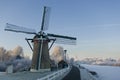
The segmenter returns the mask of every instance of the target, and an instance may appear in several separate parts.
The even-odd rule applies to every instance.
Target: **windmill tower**
[[[50,70],[50,62],[49,51],[52,46],[54,43],[67,44],[72,44],[72,45],[76,44],[76,38],[74,37],[65,36],[53,34],[47,33],[47,34],[43,32],[48,29],[48,25],[50,9],[49,7],[44,7],[44,10],[43,15],[41,28],[39,32],[37,34],[36,31],[34,29],[30,29],[22,27],[7,23],[5,29],[5,31],[10,31],[24,33],[31,34],[35,34],[34,38],[30,39],[26,38],[26,40],[28,44],[33,52],[32,61],[31,67],[31,71],[46,71]],[[34,44],[33,45],[32,47],[29,41],[30,41]],[[51,42],[51,44],[49,47],[49,42]]]

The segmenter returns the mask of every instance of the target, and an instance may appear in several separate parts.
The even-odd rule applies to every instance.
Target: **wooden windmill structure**
[[[48,25],[50,9],[49,7],[44,7],[44,10],[43,15],[41,28],[39,32],[37,34],[35,30],[22,27],[7,23],[5,29],[6,31],[10,31],[24,33],[31,34],[35,34],[34,38],[30,39],[26,38],[26,40],[28,43],[30,47],[33,52],[32,61],[31,67],[31,71],[40,71],[44,70],[44,71],[48,70],[46,71],[50,70],[50,63],[49,50],[55,42],[56,43],[71,44],[75,44],[76,42],[76,38],[74,37],[65,36],[53,34],[48,33],[44,33],[44,31],[48,29]],[[32,47],[29,41],[32,41],[33,45]],[[51,42],[51,43],[50,47],[49,44],[48,46],[49,42]]]

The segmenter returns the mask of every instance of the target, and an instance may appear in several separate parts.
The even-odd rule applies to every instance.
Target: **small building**
[[[58,69],[62,69],[68,67],[67,61],[66,63],[64,60],[61,60],[58,64]]]

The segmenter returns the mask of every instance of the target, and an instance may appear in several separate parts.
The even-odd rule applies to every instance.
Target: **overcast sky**
[[[28,47],[27,43],[24,39],[26,38],[24,37],[31,38],[35,35],[21,34],[10,32],[5,32],[4,29],[6,23],[10,23],[24,27],[36,29],[37,33],[40,29],[42,16],[43,9],[43,5],[51,7],[51,12],[50,17],[49,28],[46,32],[64,35],[77,37],[77,44],[76,46],[68,45],[59,45],[62,46],[68,50],[68,54],[79,57],[79,58],[92,57],[97,57],[106,58],[110,57],[115,58],[120,58],[120,1],[118,0],[0,0],[0,47],[2,46],[6,48],[7,49],[11,49],[19,45],[23,47],[26,54],[32,54],[29,47]]]

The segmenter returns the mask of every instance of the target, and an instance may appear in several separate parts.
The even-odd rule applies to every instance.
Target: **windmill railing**
[[[70,65],[69,67],[59,70],[53,73],[41,78],[37,79],[38,80],[60,80],[66,76],[69,72],[71,69]]]

